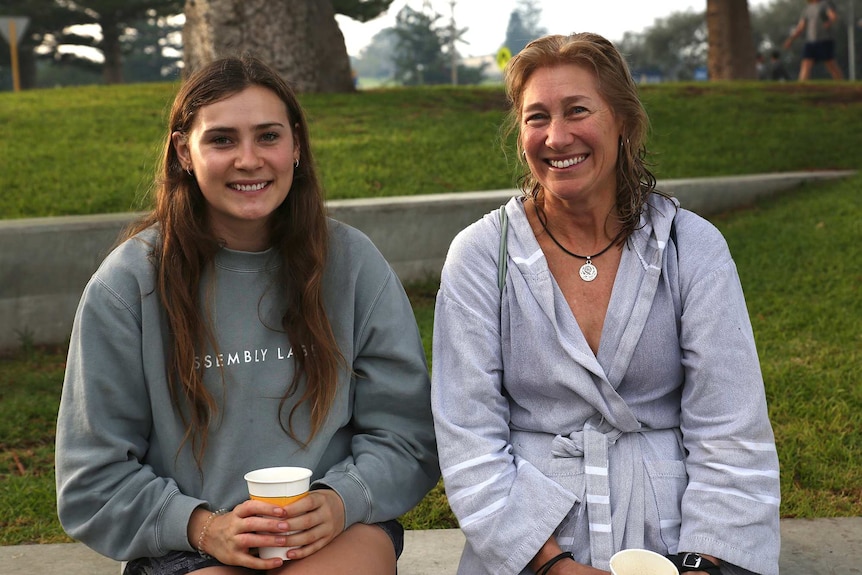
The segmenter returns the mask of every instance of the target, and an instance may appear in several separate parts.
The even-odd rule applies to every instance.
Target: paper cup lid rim
[[[618,551],[611,556],[610,565],[611,573],[617,573],[617,569],[632,567],[632,558],[626,556],[634,554],[641,556],[641,560],[646,560],[647,565],[651,565],[646,571],[651,573],[674,574],[678,573],[676,567],[671,560],[660,553],[647,549],[631,548]],[[643,572],[643,569],[638,570]]]
[[[630,552],[645,553],[655,555],[667,559],[664,555],[648,549],[638,548],[630,548],[621,550],[614,554],[614,556]]]
[[[270,478],[265,476],[266,472],[272,472],[278,470],[289,470],[297,473],[296,481],[310,477],[314,473],[310,469],[301,467],[283,466],[274,466],[276,467],[261,468],[250,471],[243,476],[246,481],[253,481],[257,483],[280,483],[285,480],[282,478],[274,477]],[[265,475],[262,477],[257,477],[257,475]]]

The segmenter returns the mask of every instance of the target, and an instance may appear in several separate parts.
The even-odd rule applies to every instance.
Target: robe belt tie
[[[625,524],[630,507],[634,514],[643,514],[644,488],[642,465],[632,465],[632,475],[624,482],[615,481],[615,487],[623,488],[626,482],[631,491],[627,493],[618,493],[616,516],[612,517],[610,501],[609,460],[609,445],[614,445],[625,432],[605,424],[599,430],[589,421],[584,429],[572,433],[566,437],[557,435],[552,442],[551,450],[554,457],[565,458],[584,457],[586,506],[590,532],[590,550],[592,567],[609,571],[609,559],[621,542],[623,532],[628,530],[628,539],[643,542],[643,518]],[[629,450],[635,448],[636,442],[625,441]],[[615,545],[614,523],[618,540]]]

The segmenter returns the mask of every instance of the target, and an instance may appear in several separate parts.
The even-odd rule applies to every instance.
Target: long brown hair
[[[152,258],[157,270],[157,292],[166,311],[170,337],[167,366],[172,402],[187,424],[183,443],[190,440],[195,459],[200,467],[207,444],[208,431],[218,412],[218,405],[203,383],[202,370],[195,365],[196,354],[208,343],[217,348],[217,342],[200,300],[200,284],[203,273],[212,263],[221,243],[207,224],[205,200],[194,177],[183,170],[171,138],[173,132],[189,133],[201,108],[236,94],[251,86],[262,86],[272,91],[284,102],[299,149],[300,165],[295,169],[293,183],[285,200],[272,214],[269,221],[271,243],[281,257],[280,285],[286,300],[286,311],[280,322],[293,347],[307,351],[296,353],[296,371],[279,403],[279,423],[290,436],[302,442],[310,440],[322,426],[336,394],[337,373],[343,358],[335,340],[322,298],[322,283],[328,247],[328,231],[323,194],[310,147],[307,121],[293,90],[274,70],[255,57],[245,55],[217,60],[192,74],[179,89],[172,106],[161,159],[154,185],[154,209],[127,232],[127,238],[153,225],[160,231],[160,241],[153,247]],[[310,402],[311,428],[309,438],[296,438],[292,423],[297,408],[305,402]],[[303,375],[307,383],[305,391],[291,410],[285,427],[281,414],[287,399],[298,391]]]
[[[619,241],[624,241],[639,225],[640,217],[648,196],[655,191],[656,179],[647,166],[645,145],[649,128],[648,116],[638,96],[637,86],[632,78],[626,61],[612,43],[600,35],[589,33],[579,33],[570,35],[550,35],[534,40],[509,61],[504,73],[505,85],[510,108],[504,131],[507,139],[511,134],[520,134],[521,112],[526,84],[534,72],[541,68],[570,64],[575,64],[592,69],[596,75],[599,92],[612,109],[614,116],[621,121],[622,129],[619,157],[616,168],[617,183],[616,204],[617,213],[622,225]],[[518,181],[524,194],[539,199],[544,192],[541,185],[527,168]],[[522,141],[517,138],[518,157],[522,159]]]

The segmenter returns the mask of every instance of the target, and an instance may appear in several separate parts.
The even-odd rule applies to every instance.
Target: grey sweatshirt
[[[436,306],[433,355],[432,404],[446,494],[467,540],[458,572],[463,575],[532,573],[526,566],[551,535],[580,562],[607,570],[610,554],[625,548],[647,548],[663,554],[692,551],[715,555],[730,564],[764,575],[778,574],[779,538],[779,485],[778,462],[752,330],[736,269],[724,239],[710,223],[688,211],[678,210],[676,225],[679,250],[667,244],[676,205],[655,195],[640,227],[624,246],[596,356],[591,350],[552,275],[517,197],[508,202],[508,271],[502,300],[497,281],[500,228],[497,211],[490,213],[455,237],[446,259]]]
[[[293,378],[295,354],[303,352],[300,341],[292,345],[279,327],[285,304],[272,285],[279,262],[273,250],[254,254],[221,249],[201,291],[213,288],[211,309],[219,346],[201,350],[198,359],[206,384],[220,406],[201,471],[197,469],[188,443],[181,446],[185,427],[171,403],[166,374],[167,329],[164,309],[154,287],[154,270],[148,255],[158,235],[151,229],[121,245],[107,257],[84,290],[74,323],[57,426],[56,461],[58,513],[67,533],[103,554],[119,560],[162,555],[171,550],[192,550],[185,534],[190,514],[198,505],[230,509],[248,498],[244,474],[252,469],[273,466],[300,466],[313,469],[313,486],[329,486],[345,501],[345,527],[357,522],[376,522],[395,518],[413,507],[438,480],[439,474],[430,408],[430,384],[422,345],[408,298],[388,264],[368,239],[356,229],[330,221],[331,242],[324,283],[324,301],[334,334],[347,365],[340,373],[337,396],[323,428],[305,448],[290,438],[278,424],[278,403]],[[310,410],[306,401],[292,421],[299,439],[308,437]],[[283,422],[303,390],[303,385],[284,407]]]

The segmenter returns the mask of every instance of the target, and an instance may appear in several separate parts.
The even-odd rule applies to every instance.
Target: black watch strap
[[[710,560],[696,553],[685,552],[674,555],[668,555],[668,557],[676,566],[679,573],[683,573],[695,571],[700,571],[708,573],[710,575],[721,575],[721,571],[719,566]]]

